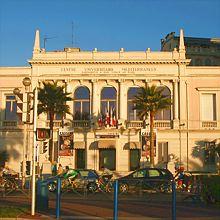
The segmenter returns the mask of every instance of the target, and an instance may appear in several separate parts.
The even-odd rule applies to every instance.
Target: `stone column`
[[[91,101],[92,105],[92,116],[93,118],[97,118],[99,113],[100,113],[100,93],[98,85],[98,80],[94,79],[92,81],[92,103]]]
[[[173,127],[174,128],[178,128],[179,116],[179,101],[178,86],[178,80],[174,80],[173,83],[173,100],[174,112]]]
[[[70,85],[71,81],[72,80],[67,79],[69,80],[65,80],[66,88],[66,92],[71,93],[70,97],[71,95],[72,99],[74,95],[73,92],[73,88],[71,84]],[[67,101],[66,105],[67,103],[70,107],[70,112],[73,113],[73,101]],[[72,116],[70,114],[66,114],[66,118],[68,122],[69,121],[72,120]]]
[[[186,125],[186,120],[187,116],[186,118],[187,113],[186,104],[186,85],[185,80],[180,80],[180,91],[179,89],[180,93],[180,124],[182,124]]]
[[[122,120],[126,120],[127,118],[127,96],[125,84],[125,80],[121,79],[119,81],[118,79],[119,85],[119,119]]]

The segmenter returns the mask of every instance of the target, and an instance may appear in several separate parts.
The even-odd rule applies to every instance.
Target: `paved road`
[[[62,219],[108,219],[112,219],[113,213],[113,200],[112,196],[107,195],[103,194],[93,195],[88,195],[87,197],[79,196],[75,194],[68,193],[62,196],[61,211],[61,215]],[[125,196],[120,197],[118,211],[119,209],[119,220],[125,219],[126,220],[144,220],[144,219],[148,220],[171,219],[172,214],[171,211],[171,205],[170,194],[166,197],[159,197],[155,194],[147,197],[131,197]],[[213,205],[207,205],[203,203],[195,203],[191,201],[177,201],[177,220],[191,220],[189,219],[198,220],[215,220],[219,219],[220,213],[220,208]],[[17,197],[10,197],[0,198],[0,205],[14,205],[18,206],[25,205],[30,205],[30,200],[23,196]],[[55,196],[50,195],[49,207],[48,211],[41,212],[42,216],[36,216],[36,219],[42,219],[46,218],[55,219]],[[28,218],[28,216],[22,216]]]

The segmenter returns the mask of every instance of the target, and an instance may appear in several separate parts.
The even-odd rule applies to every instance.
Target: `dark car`
[[[63,174],[53,177],[47,179],[48,184],[48,188],[50,192],[54,192],[56,189],[57,181],[57,177],[60,177],[62,181],[62,183],[61,187],[63,188],[72,186],[73,188],[80,189],[87,187],[92,183],[94,182],[94,184],[99,177],[99,176],[95,170],[89,169],[71,169],[67,171],[70,173],[70,175],[66,175],[65,171]],[[77,171],[78,175],[76,177],[74,174],[74,181],[72,178],[71,173],[76,173]]]
[[[142,168],[137,170],[136,170],[129,174],[118,179],[119,185],[119,191],[122,192],[127,192],[130,190],[143,189],[147,189],[159,191],[167,192],[171,190],[171,180],[173,180],[173,176],[171,172],[170,171],[166,169],[154,168]]]

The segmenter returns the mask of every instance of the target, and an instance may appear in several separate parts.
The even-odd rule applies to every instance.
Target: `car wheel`
[[[124,193],[127,192],[128,192],[129,188],[128,184],[126,183],[122,183],[121,185],[120,183],[119,190],[119,191]]]
[[[49,183],[48,185],[48,189],[51,193],[52,192],[56,191],[56,184],[54,183]]]
[[[87,185],[87,189],[88,191],[93,193],[96,192],[97,188],[97,184],[95,183],[90,183]]]
[[[165,183],[167,184],[162,184],[159,188],[161,192],[165,193],[169,193],[172,192],[172,185],[168,183],[169,184]]]

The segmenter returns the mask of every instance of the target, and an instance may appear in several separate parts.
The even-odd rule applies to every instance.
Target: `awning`
[[[116,141],[114,140],[99,140],[98,143],[98,148],[115,148],[116,146]]]
[[[124,149],[141,149],[141,145],[140,142],[129,142],[124,145]]]
[[[85,149],[85,142],[81,141],[78,141],[74,142],[73,146],[75,150],[76,149]]]

